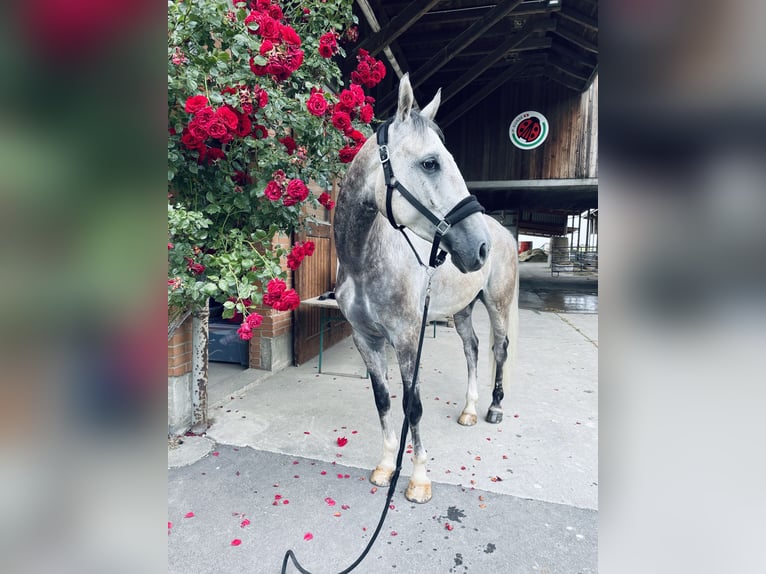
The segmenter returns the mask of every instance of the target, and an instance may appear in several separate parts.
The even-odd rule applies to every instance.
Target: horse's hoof
[[[423,484],[415,484],[410,482],[405,492],[406,499],[412,502],[419,503],[426,503],[430,501],[432,497],[431,483]]]
[[[486,421],[492,424],[497,424],[501,422],[503,418],[503,414],[502,410],[498,410],[490,408],[487,413]]]
[[[384,487],[389,486],[391,478],[393,474],[394,470],[388,468],[377,466],[373,471],[370,476],[370,482],[377,486]]]
[[[472,413],[467,413],[463,412],[458,419],[458,423],[464,426],[472,426],[476,425],[477,421],[477,415]]]

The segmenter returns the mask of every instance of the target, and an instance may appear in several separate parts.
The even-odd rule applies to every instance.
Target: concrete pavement
[[[597,327],[597,278],[578,276],[551,278],[544,264],[522,263],[522,288],[518,364],[504,402],[505,419],[497,426],[482,421],[467,429],[456,422],[464,403],[466,370],[461,343],[454,329],[439,325],[435,340],[429,328],[424,346],[421,387],[424,410],[421,426],[433,487],[433,501],[423,505],[410,504],[403,496],[411,466],[407,456],[388,520],[368,557],[355,572],[445,573],[450,572],[504,572],[591,573],[597,571],[598,444]],[[323,370],[357,376],[317,374],[316,360],[269,376],[249,371],[233,374],[223,386],[228,390],[211,410],[212,423],[206,437],[195,437],[169,452],[168,504],[169,536],[169,573],[279,572],[284,552],[292,547],[305,568],[316,573],[334,573],[346,568],[367,544],[385,501],[385,488],[374,489],[366,478],[381,454],[381,436],[369,380],[362,378],[364,367],[349,338],[325,353]],[[480,412],[485,412],[491,400],[487,352],[480,352]],[[393,356],[389,357],[392,399],[401,422],[401,385]],[[489,321],[481,304],[474,311],[475,328],[486,351]],[[339,437],[348,439],[340,448]]]

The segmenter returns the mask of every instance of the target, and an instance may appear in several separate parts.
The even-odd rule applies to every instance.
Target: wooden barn
[[[441,87],[442,103],[436,119],[470,189],[486,209],[515,233],[547,237],[563,236],[592,220],[580,215],[598,209],[598,129],[598,3],[590,0],[503,0],[495,3],[482,0],[421,0],[409,1],[356,0],[354,10],[358,17],[360,42],[346,57],[346,71],[354,70],[360,48],[386,63],[387,76],[370,94],[376,98],[376,117],[386,119],[395,109],[399,78],[408,71],[418,103],[425,105]],[[337,266],[332,237],[331,214],[324,225],[316,225],[298,241],[311,238],[317,246],[315,255],[294,274],[295,285],[304,300],[333,289]],[[293,318],[293,361],[299,365],[318,355],[321,332],[326,348],[351,333],[344,324],[320,320],[320,309],[301,306]],[[544,120],[545,133],[535,147],[516,146],[511,133],[519,115],[536,111]]]

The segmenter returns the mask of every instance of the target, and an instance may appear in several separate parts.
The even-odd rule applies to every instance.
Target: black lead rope
[[[419,369],[430,301],[431,277],[429,273],[429,278],[424,305],[415,364],[412,381],[409,390],[405,389],[404,400],[404,419],[402,427],[399,447],[396,462],[396,468],[392,476],[383,510],[376,528],[370,540],[362,553],[350,566],[337,574],[346,574],[354,570],[364,559],[370,551],[382,528],[394,494],[401,470],[402,462],[409,430],[409,419],[412,402],[411,394],[418,379]],[[290,548],[285,554],[282,565],[281,574],[286,574],[288,561],[292,561],[296,569],[303,574],[312,574],[302,566],[293,552]]]

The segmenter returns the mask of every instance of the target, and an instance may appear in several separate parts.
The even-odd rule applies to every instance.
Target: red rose
[[[278,201],[282,197],[283,191],[282,187],[275,181],[271,180],[267,185],[264,191],[264,195],[271,201]]]
[[[359,85],[355,84],[351,84],[349,88],[355,98],[355,104],[359,105],[363,104],[365,100],[365,96],[364,91]]]
[[[200,143],[204,140],[202,139],[192,133],[188,128],[184,128],[181,139],[182,144],[191,149],[198,147]]]
[[[345,112],[341,111],[336,111],[332,117],[332,123],[338,130],[343,131],[351,127],[351,120],[349,114]]]
[[[258,65],[254,63],[254,58],[251,57],[249,63],[250,68],[253,73],[257,76],[265,76],[268,72],[268,66]]]
[[[269,281],[267,285],[267,293],[274,295],[279,295],[286,290],[286,285],[284,280],[275,278]]]
[[[301,46],[301,39],[296,32],[291,26],[287,25],[281,25],[279,32],[281,39],[286,43],[297,47]]]
[[[331,196],[326,192],[322,192],[318,199],[319,203],[325,207],[326,209],[330,210],[334,207],[335,203],[331,198]]]
[[[288,255],[287,260],[287,265],[289,269],[294,270],[298,269],[303,259],[302,254],[296,254],[294,250]]]
[[[283,13],[281,8],[277,4],[273,4],[268,7],[269,16],[274,19],[278,21],[283,18]]]
[[[268,137],[268,131],[266,127],[259,124],[253,125],[253,136],[257,139],[263,139]]]
[[[349,89],[344,89],[341,93],[339,97],[339,103],[343,105],[343,107],[349,110],[353,109],[357,103],[357,99],[354,93]]]
[[[287,311],[295,309],[300,305],[300,299],[294,289],[289,289],[281,294],[280,298],[274,302],[273,308],[279,311]]]
[[[320,43],[318,50],[321,57],[326,58],[331,58],[333,55],[333,51],[331,47],[327,45],[321,44]]]
[[[361,132],[357,130],[353,129],[345,134],[356,142],[357,146],[361,146],[366,140],[366,136]]]
[[[208,99],[203,95],[196,95],[188,98],[185,103],[185,111],[188,113],[193,114],[197,112],[203,108],[208,105]]]
[[[253,335],[252,333],[252,329],[247,322],[243,322],[239,328],[237,329],[237,333],[241,340],[247,341],[251,339]]]
[[[212,137],[217,139],[221,139],[227,135],[228,130],[222,119],[217,117],[209,122],[206,127],[208,134]]]
[[[202,274],[205,270],[205,266],[199,263],[194,262],[194,260],[190,258],[186,258],[188,263],[187,264],[187,269],[192,273],[196,275]]]
[[[258,34],[260,30],[256,30],[252,29],[257,27],[250,24],[258,24],[260,27],[262,16],[263,18],[262,14],[256,11],[251,11],[246,17],[244,21],[247,29],[250,34]]]
[[[328,104],[324,97],[323,93],[320,91],[313,93],[307,102],[307,109],[311,114],[319,117],[323,115],[327,110]]]
[[[287,186],[287,192],[288,196],[297,200],[297,201],[301,201],[305,200],[308,196],[308,188],[302,180],[298,179],[291,179]]]
[[[302,245],[305,256],[312,256],[315,250],[315,244],[311,241],[307,241]]]
[[[368,104],[364,104],[360,109],[360,118],[363,123],[368,124],[371,122],[374,116],[374,111],[372,106]]]
[[[216,148],[208,148],[204,158],[208,165],[215,161],[226,158],[225,154],[222,149]]]
[[[277,140],[284,145],[289,155],[292,155],[297,147],[295,140],[289,136],[284,137]]]
[[[283,62],[278,60],[274,60],[269,62],[266,67],[268,73],[273,76],[274,80],[278,82],[281,82],[289,78],[292,72]]]
[[[262,324],[263,320],[263,316],[258,313],[252,313],[245,318],[245,323],[252,329],[258,328]]]
[[[339,156],[341,163],[350,163],[358,152],[360,148],[356,147],[346,146],[339,151]]]
[[[227,105],[226,105],[216,110],[216,117],[222,121],[228,130],[233,131],[237,130],[239,122],[239,118],[238,114],[234,109]]]
[[[274,45],[270,40],[266,39],[264,39],[259,50],[260,55],[264,55],[268,53],[272,50],[274,49]]]
[[[274,40],[279,38],[280,34],[280,26],[278,22],[269,16],[263,15],[261,17],[259,31],[258,29],[258,34],[264,38]]]
[[[268,92],[264,89],[258,86],[253,89],[254,97],[258,100],[257,101],[259,108],[264,108],[268,104],[269,98]]]
[[[249,135],[252,130],[252,122],[247,115],[242,114],[239,118],[239,122],[237,128],[237,132],[238,136],[243,137]]]
[[[200,110],[196,113],[194,118],[190,124],[197,122],[202,125],[205,125],[215,118],[215,111],[211,106],[206,106]]]
[[[284,206],[289,207],[297,204],[298,200],[292,197],[286,195],[283,199],[283,204]]]

